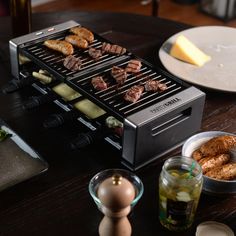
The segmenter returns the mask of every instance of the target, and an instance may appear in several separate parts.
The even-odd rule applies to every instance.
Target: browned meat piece
[[[192,158],[197,161],[201,160],[203,157],[202,153],[198,150],[195,150],[192,154]]]
[[[150,79],[145,83],[144,88],[145,86],[145,91],[154,91],[152,92],[163,91],[167,89],[167,88],[166,84],[162,83],[161,83],[157,80],[152,80]]]
[[[106,83],[101,76],[98,76],[91,79],[93,80],[91,82],[94,88],[94,89],[99,90],[103,90],[107,89],[107,85]]]
[[[73,56],[74,55],[71,55],[67,56],[64,60],[63,65],[68,69],[72,71],[76,71],[80,70],[82,64],[81,60]]]
[[[216,167],[221,166],[227,163],[230,159],[230,155],[226,154],[219,154],[219,155],[212,157],[211,156],[202,158],[199,162],[200,166],[201,165],[203,173],[204,174],[212,169]]]
[[[102,49],[101,47],[102,53],[114,54],[118,55],[122,55],[126,53],[126,49],[118,45],[114,45],[109,43],[104,42],[102,45]]]
[[[223,136],[215,137],[211,139],[202,145],[199,150],[203,155],[204,156],[215,156],[219,154],[228,153],[230,149],[236,146],[236,136],[225,135]]]
[[[129,73],[129,72],[132,73],[136,73],[140,71],[141,67],[142,66],[141,61],[133,59],[129,61],[127,66],[125,70]]]
[[[111,72],[112,77],[114,78],[119,85],[123,85],[125,81],[127,78],[127,74],[125,70],[117,66],[113,66]]]
[[[86,49],[88,46],[88,42],[84,39],[76,35],[68,35],[67,37],[66,35],[65,41],[66,41],[79,48]]]
[[[93,59],[98,60],[102,55],[102,54],[101,50],[93,48],[89,48],[88,53]]]
[[[90,43],[94,41],[94,36],[92,32],[87,29],[83,27],[77,26],[78,27],[74,27],[70,29],[70,33],[71,32],[86,40]]]
[[[46,40],[44,43],[45,46],[49,48],[62,53],[67,56],[73,54],[74,52],[73,47],[69,42],[58,40]]]
[[[135,85],[131,87],[126,93],[124,97],[125,100],[133,103],[137,102],[137,101],[141,96],[144,90],[144,87],[142,86]]]
[[[217,167],[211,170],[205,174],[206,176],[217,179],[224,180],[231,180],[236,179],[236,163],[229,163],[222,166]]]
[[[158,87],[159,85],[159,88],[160,91],[165,91],[167,89],[167,85],[164,83],[159,83]]]

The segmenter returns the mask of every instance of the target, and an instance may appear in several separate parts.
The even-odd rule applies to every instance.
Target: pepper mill
[[[99,226],[99,236],[130,236],[132,231],[130,223],[127,217],[131,209],[131,204],[135,197],[135,189],[132,183],[127,179],[123,177],[119,174],[114,174],[114,175],[106,179],[102,182],[98,188],[97,196],[101,202],[101,210],[104,214],[104,217],[101,222]]]

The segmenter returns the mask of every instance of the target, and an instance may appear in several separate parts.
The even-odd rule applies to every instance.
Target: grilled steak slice
[[[111,54],[122,55],[126,53],[126,49],[118,45],[116,45],[104,42],[102,45],[102,53],[107,53]]]
[[[141,96],[144,90],[144,87],[143,86],[135,85],[133,86],[128,90],[127,91],[124,97],[124,98],[126,101],[134,103],[137,102],[137,101]]]
[[[162,91],[164,91],[168,88],[166,84],[164,83],[159,83],[158,87],[159,85],[159,90]]]
[[[74,52],[73,46],[68,42],[60,40],[46,40],[44,43],[45,46],[49,48],[62,53],[67,56],[73,54]]]
[[[107,85],[106,83],[101,76],[97,76],[97,77],[92,78],[91,82],[94,88],[94,89],[99,90],[103,90],[107,89]]]
[[[67,56],[64,60],[63,65],[68,69],[72,71],[76,71],[80,70],[82,64],[81,60],[73,56],[74,55],[71,55]]]
[[[102,51],[100,49],[90,48],[89,47],[88,53],[93,59],[98,60],[102,55]]]
[[[77,35],[82,38],[86,40],[90,43],[93,42],[94,38],[94,36],[92,32],[87,29],[83,27],[77,26],[78,27],[74,27],[70,29],[70,32],[75,33],[73,34]]]
[[[136,73],[140,71],[142,65],[141,61],[133,59],[129,61],[127,66],[125,70],[129,73],[129,72],[132,73]]]
[[[127,78],[127,74],[125,70],[117,66],[113,66],[111,72],[112,77],[114,78],[119,85],[123,85],[125,81]]]
[[[88,46],[88,42],[84,39],[76,35],[68,35],[67,37],[66,35],[65,41],[66,41],[79,48],[86,49]]]
[[[145,89],[145,91],[153,91],[155,92],[159,90],[159,83],[161,83],[157,80],[153,80],[149,79],[144,85]]]

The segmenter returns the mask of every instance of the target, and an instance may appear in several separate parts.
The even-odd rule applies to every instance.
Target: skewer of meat
[[[124,48],[118,45],[108,43],[104,42],[102,45],[102,49],[101,47],[102,53],[105,53],[118,55],[122,55],[126,53],[126,48]]]
[[[127,91],[125,94],[124,98],[126,101],[134,103],[138,101],[138,100],[141,96],[144,90],[144,87],[143,86],[135,85],[133,86],[128,90]]]
[[[127,74],[125,70],[124,69],[117,66],[113,66],[111,72],[112,77],[114,78],[119,85],[123,85],[125,82],[127,78]]]
[[[71,32],[76,35],[86,40],[90,43],[92,43],[94,40],[94,36],[92,32],[87,29],[83,27],[77,26],[78,27],[74,27],[70,29],[70,33]]]
[[[45,46],[49,48],[62,53],[67,56],[70,55],[72,55],[74,52],[73,46],[68,42],[60,40],[46,40],[44,43]]]
[[[72,71],[76,71],[80,70],[82,63],[80,59],[73,56],[74,55],[71,55],[67,56],[64,60],[63,65],[68,69]]]
[[[97,76],[97,77],[92,78],[91,82],[94,88],[94,89],[99,90],[103,90],[107,89],[107,85],[106,83],[101,76]]]
[[[66,41],[79,48],[86,49],[88,47],[88,43],[87,40],[84,39],[76,35],[69,35],[65,37],[65,41]]]
[[[142,65],[141,61],[134,59],[133,59],[129,61],[127,66],[125,70],[129,73],[136,73],[140,71]]]

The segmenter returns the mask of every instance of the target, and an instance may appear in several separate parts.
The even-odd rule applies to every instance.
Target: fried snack
[[[217,167],[211,170],[205,174],[206,176],[217,179],[222,180],[231,180],[236,179],[236,163],[229,163],[222,166]]]
[[[201,146],[199,149],[203,156],[215,156],[219,154],[228,153],[229,153],[229,150],[235,146],[236,146],[236,136],[224,135],[222,136],[214,137],[202,145]]]
[[[200,160],[199,163],[201,165],[203,174],[204,174],[209,171],[216,167],[222,166],[223,165],[230,161],[230,155],[228,154],[219,154],[219,155],[211,157],[212,156],[205,157]]]
[[[90,43],[93,42],[94,38],[94,36],[92,32],[87,29],[83,27],[77,26],[78,27],[74,27],[70,29],[70,33],[71,32],[76,35],[86,40]]]
[[[45,46],[51,49],[62,53],[67,56],[73,54],[74,52],[73,46],[68,42],[60,40],[46,40],[44,43]]]
[[[65,37],[65,41],[66,41],[79,48],[86,49],[88,47],[88,43],[86,39],[85,41],[85,39],[80,37],[77,35],[69,35]]]
[[[192,154],[193,159],[197,161],[201,160],[204,156],[203,155],[198,148],[197,150],[195,150]]]

